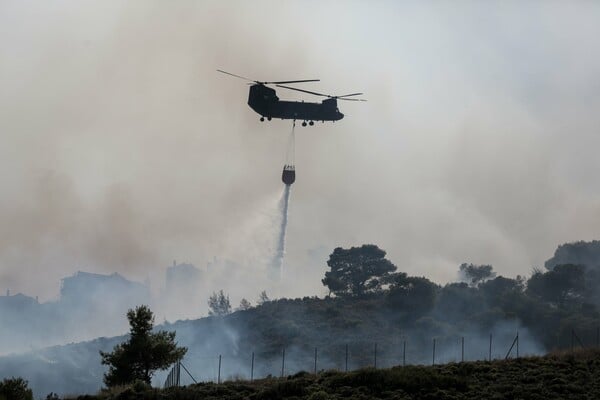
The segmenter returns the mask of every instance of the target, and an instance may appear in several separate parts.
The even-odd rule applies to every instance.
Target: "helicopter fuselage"
[[[321,103],[298,101],[284,101],[279,99],[275,90],[260,83],[251,86],[249,91],[248,104],[253,110],[264,118],[270,119],[274,118],[298,120],[309,121],[336,121],[341,119],[345,116],[337,109],[337,100],[333,98],[324,99]]]

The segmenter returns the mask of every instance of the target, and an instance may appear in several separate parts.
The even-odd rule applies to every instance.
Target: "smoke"
[[[294,218],[286,229],[286,277],[279,286],[286,297],[321,294],[326,255],[335,248],[376,242],[407,273],[427,276],[439,283],[454,280],[456,266],[465,261],[491,264],[503,275],[525,274],[545,260],[557,244],[596,236],[600,194],[596,183],[600,90],[600,53],[594,41],[600,34],[600,6],[594,3],[442,4],[384,2],[378,7],[354,2],[342,7],[336,2],[263,2],[259,4],[206,2],[78,3],[0,3],[0,165],[0,225],[0,284],[2,291],[23,292],[44,301],[57,298],[61,279],[79,270],[103,273],[119,272],[127,278],[150,282],[154,294],[163,293],[165,267],[175,259],[195,265],[206,272],[194,298],[171,292],[172,306],[157,316],[170,319],[203,315],[209,294],[221,288],[232,295],[254,299],[260,291],[274,289],[267,275],[280,229],[280,156],[286,145],[288,121],[261,122],[248,107],[245,82],[214,72],[219,68],[260,80],[321,78],[306,89],[338,95],[361,90],[369,102],[338,102],[344,120],[298,130],[297,159],[303,173],[294,190]],[[318,101],[310,96],[277,88],[281,99]]]
[[[405,320],[400,324],[397,318],[399,310],[373,306],[373,297],[362,302],[358,299],[348,302],[329,299],[282,300],[268,303],[260,309],[253,309],[224,317],[163,324],[160,329],[176,332],[178,345],[189,348],[183,363],[197,381],[217,381],[219,361],[221,357],[221,380],[250,379],[253,358],[253,375],[255,379],[270,376],[279,376],[284,365],[284,375],[292,375],[301,371],[313,372],[316,348],[318,371],[333,369],[342,371],[374,366],[385,368],[400,365],[427,365],[453,362],[489,359],[491,334],[491,359],[500,359],[517,356],[516,347],[511,348],[518,334],[519,356],[540,355],[546,351],[534,334],[517,319],[508,317],[502,312],[496,312],[495,322],[488,326],[475,318],[468,324],[463,323],[474,315],[458,312],[447,317],[455,323],[445,323],[428,315]],[[109,351],[126,337],[104,338],[90,342],[43,349],[24,354],[0,358],[0,376],[22,376],[27,378],[38,396],[51,391],[62,393],[93,393],[99,389],[105,367],[99,363],[98,350]],[[168,371],[157,372],[153,382],[155,386],[161,386]],[[182,384],[192,384],[191,378],[182,372]],[[432,347],[435,339],[435,355]],[[285,364],[282,356],[285,348]]]
[[[0,177],[3,190],[0,221],[11,228],[0,233],[0,283],[13,293],[24,292],[46,300],[56,298],[60,279],[79,269],[102,273],[118,272],[132,279],[151,281],[156,294],[164,283],[164,268],[176,257],[202,266],[216,256],[247,265],[255,243],[238,234],[244,224],[265,206],[264,198],[279,187],[279,161],[284,144],[275,123],[261,125],[244,103],[248,91],[244,82],[218,75],[214,69],[220,67],[262,79],[301,74],[303,45],[273,38],[270,29],[246,29],[243,22],[256,10],[242,5],[221,6],[181,4],[162,13],[160,3],[137,6],[109,2],[100,7],[56,5],[32,14],[26,5],[2,4],[2,50],[19,56],[0,66],[0,80],[6,84],[0,97],[2,170],[8,171]],[[269,50],[238,53],[237,49],[270,42]],[[45,279],[30,279],[40,270],[45,270]],[[273,50],[288,55],[283,58],[269,56]],[[240,6],[250,13],[236,11]]]

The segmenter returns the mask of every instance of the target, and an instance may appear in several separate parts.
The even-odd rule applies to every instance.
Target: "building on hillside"
[[[185,263],[178,264],[174,261],[172,266],[167,268],[166,273],[166,288],[167,292],[174,292],[181,291],[185,293],[189,292],[192,293],[197,291],[202,281],[202,271],[201,271],[193,265]]]
[[[67,302],[77,304],[91,302],[103,299],[120,302],[123,301],[127,304],[148,304],[151,299],[150,289],[147,286],[140,283],[131,281],[116,273],[106,275],[79,271],[73,275],[61,280],[60,298],[61,302]]]
[[[7,291],[6,296],[0,296],[0,309],[7,310],[18,311],[22,311],[26,309],[35,307],[39,305],[37,298],[30,297],[20,293],[11,296],[9,291]]]

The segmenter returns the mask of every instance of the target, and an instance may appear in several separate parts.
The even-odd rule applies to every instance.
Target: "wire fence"
[[[209,355],[200,353],[188,353],[185,359],[173,365],[164,382],[164,388],[179,386],[200,381],[221,383],[232,380],[253,380],[263,378],[282,377],[303,371],[315,374],[325,370],[350,371],[362,368],[389,368],[395,366],[418,365],[434,365],[455,362],[482,360],[506,359],[520,356],[522,352],[519,333],[515,331],[514,336],[501,335],[497,338],[491,333],[484,343],[481,338],[451,337],[438,337],[432,339],[428,347],[422,338],[410,340],[403,339],[390,343],[369,342],[365,341],[323,346],[293,346],[283,347],[278,351],[271,351]],[[583,344],[573,329],[572,334],[572,347]],[[429,357],[423,353],[430,347]]]
[[[452,362],[479,361],[489,361],[501,359],[518,358],[524,354],[540,354],[540,350],[533,348],[534,339],[521,337],[518,331],[510,335],[495,335],[491,333],[486,338],[452,337],[437,337],[431,339],[429,347],[423,338],[416,338],[409,342],[406,338],[391,344],[387,343],[383,346],[376,342],[357,342],[331,345],[322,347],[298,346],[281,347],[278,355],[275,351],[211,355],[188,353],[185,359],[174,364],[168,374],[164,383],[165,388],[180,386],[187,383],[210,382],[220,383],[233,380],[250,380],[278,377],[282,378],[302,371],[317,374],[323,370],[351,371],[363,368],[386,368],[410,365],[437,365]],[[595,344],[589,339],[587,347],[573,328],[571,331],[571,352],[577,348],[600,347],[600,327],[596,331]],[[424,354],[428,346],[430,354]],[[182,369],[185,374],[182,380]]]

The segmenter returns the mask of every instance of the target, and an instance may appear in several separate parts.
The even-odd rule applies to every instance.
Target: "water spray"
[[[275,262],[275,267],[278,270],[280,279],[283,278],[283,262],[285,254],[286,234],[287,230],[288,216],[289,202],[291,190],[291,185],[286,184],[282,196],[280,203],[281,217],[280,231],[277,244],[277,248]]]

